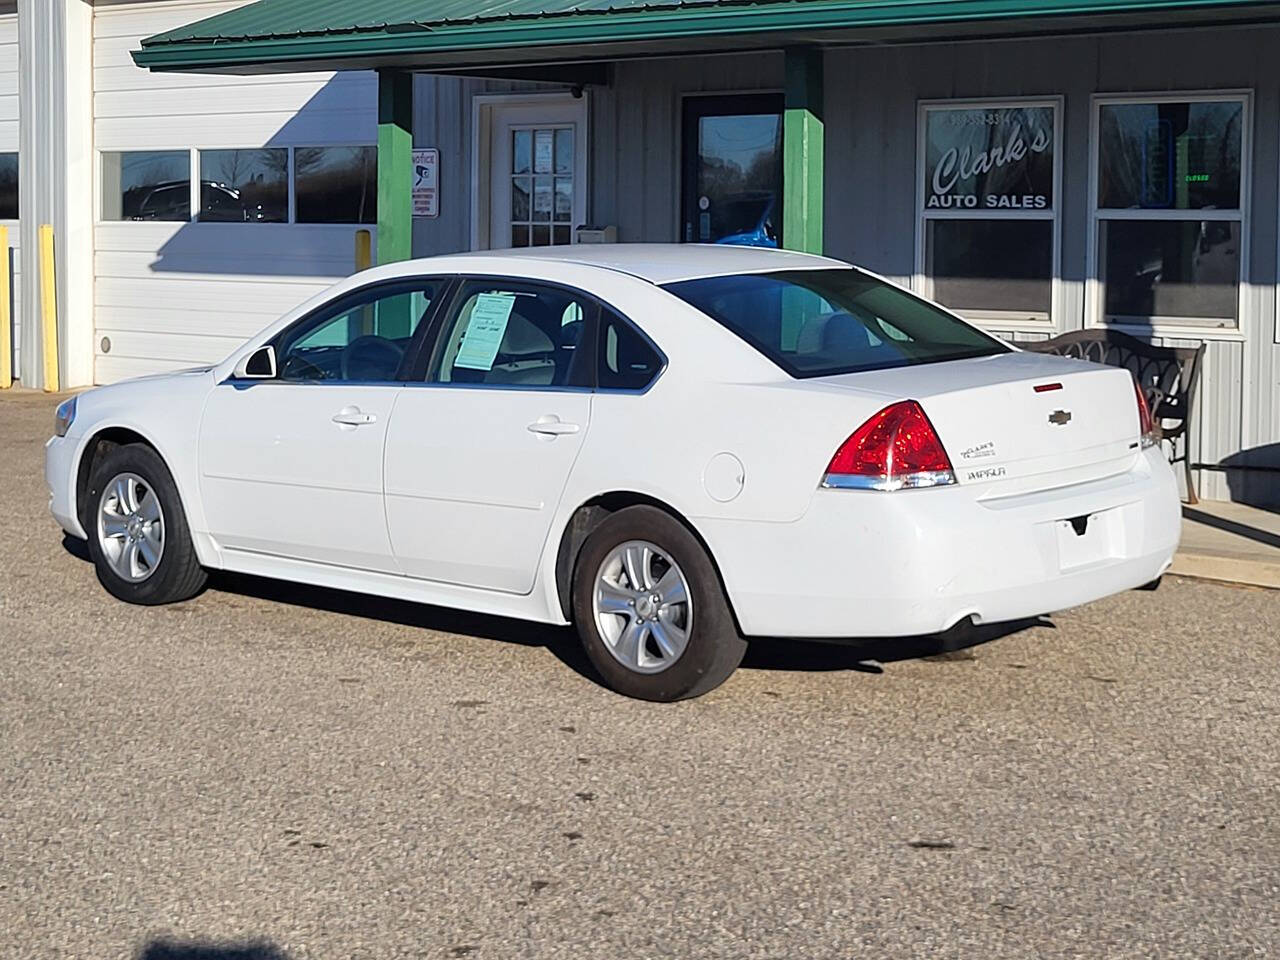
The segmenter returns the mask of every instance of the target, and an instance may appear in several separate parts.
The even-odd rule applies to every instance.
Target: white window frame
[[[1136,336],[1190,339],[1245,340],[1249,316],[1250,280],[1250,249],[1253,124],[1253,93],[1251,89],[1230,88],[1226,89],[1147,93],[1109,93],[1092,95],[1090,109],[1089,164],[1086,278],[1086,328],[1117,329]],[[1100,209],[1098,203],[1100,176],[1100,118],[1103,105],[1217,102],[1238,101],[1242,106],[1241,137],[1240,202],[1237,210]],[[1100,242],[1102,220],[1129,221],[1196,221],[1235,222],[1240,224],[1239,267],[1236,320],[1174,317],[1121,318],[1114,322],[1107,322]]]
[[[1050,306],[1048,315],[1028,315],[1023,311],[987,310],[956,310],[965,318],[992,331],[1051,333],[1061,328],[1064,309],[1063,285],[1061,276],[1063,183],[1063,129],[1064,97],[1058,95],[1041,97],[935,99],[918,101],[915,187],[916,235],[914,272],[912,289],[928,299],[933,299],[933,279],[926,271],[928,234],[927,225],[929,220],[1035,220],[1052,222],[1052,247],[1050,283]],[[926,210],[926,159],[927,117],[930,110],[989,110],[1046,107],[1053,109],[1053,203],[1050,211],[1000,210]]]
[[[237,145],[225,146],[95,149],[94,190],[94,225],[151,223],[171,226],[185,224],[237,228],[244,225],[233,223],[200,221],[200,155],[202,151],[284,149],[288,152],[287,169],[287,221],[252,223],[256,229],[269,229],[297,225],[309,227],[327,227],[373,229],[377,223],[344,223],[310,222],[299,224],[296,217],[295,151],[299,149],[355,147],[378,148],[374,142],[309,143],[251,146]],[[105,198],[103,193],[102,160],[104,154],[133,152],[168,153],[188,152],[189,156],[190,194],[190,212],[187,221],[156,221],[108,220],[103,217],[103,205]]]

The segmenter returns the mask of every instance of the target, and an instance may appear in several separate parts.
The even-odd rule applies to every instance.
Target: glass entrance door
[[[686,242],[731,244],[762,247],[779,247],[782,210],[781,178],[783,97],[779,94],[754,94],[750,95],[687,97],[683,104],[682,239]]]

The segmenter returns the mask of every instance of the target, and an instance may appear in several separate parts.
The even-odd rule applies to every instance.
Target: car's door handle
[[[376,415],[360,411],[356,408],[345,408],[332,417],[332,422],[345,426],[359,426],[374,423],[377,419]]]
[[[553,437],[563,435],[576,434],[580,429],[579,424],[562,421],[554,415],[548,415],[528,425],[527,429],[531,432],[536,434]]]

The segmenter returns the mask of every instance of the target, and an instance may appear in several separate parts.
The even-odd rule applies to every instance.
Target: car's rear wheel
[[[92,471],[86,498],[85,523],[90,553],[100,582],[115,597],[134,604],[155,605],[182,601],[195,595],[205,584],[206,574],[197,559],[176,485],[164,462],[153,449],[142,444],[130,444],[110,450]]]
[[[654,701],[671,701],[698,696],[717,687],[734,672],[745,654],[746,643],[739,634],[714,565],[697,539],[673,517],[655,507],[635,506],[611,514],[591,533],[578,556],[573,583],[573,605],[576,627],[592,663],[612,688],[631,697]]]

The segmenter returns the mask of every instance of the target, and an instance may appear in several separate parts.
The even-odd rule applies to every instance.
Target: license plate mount
[[[1070,570],[1111,559],[1122,555],[1123,526],[1120,507],[1056,521],[1056,532],[1060,570]]]

